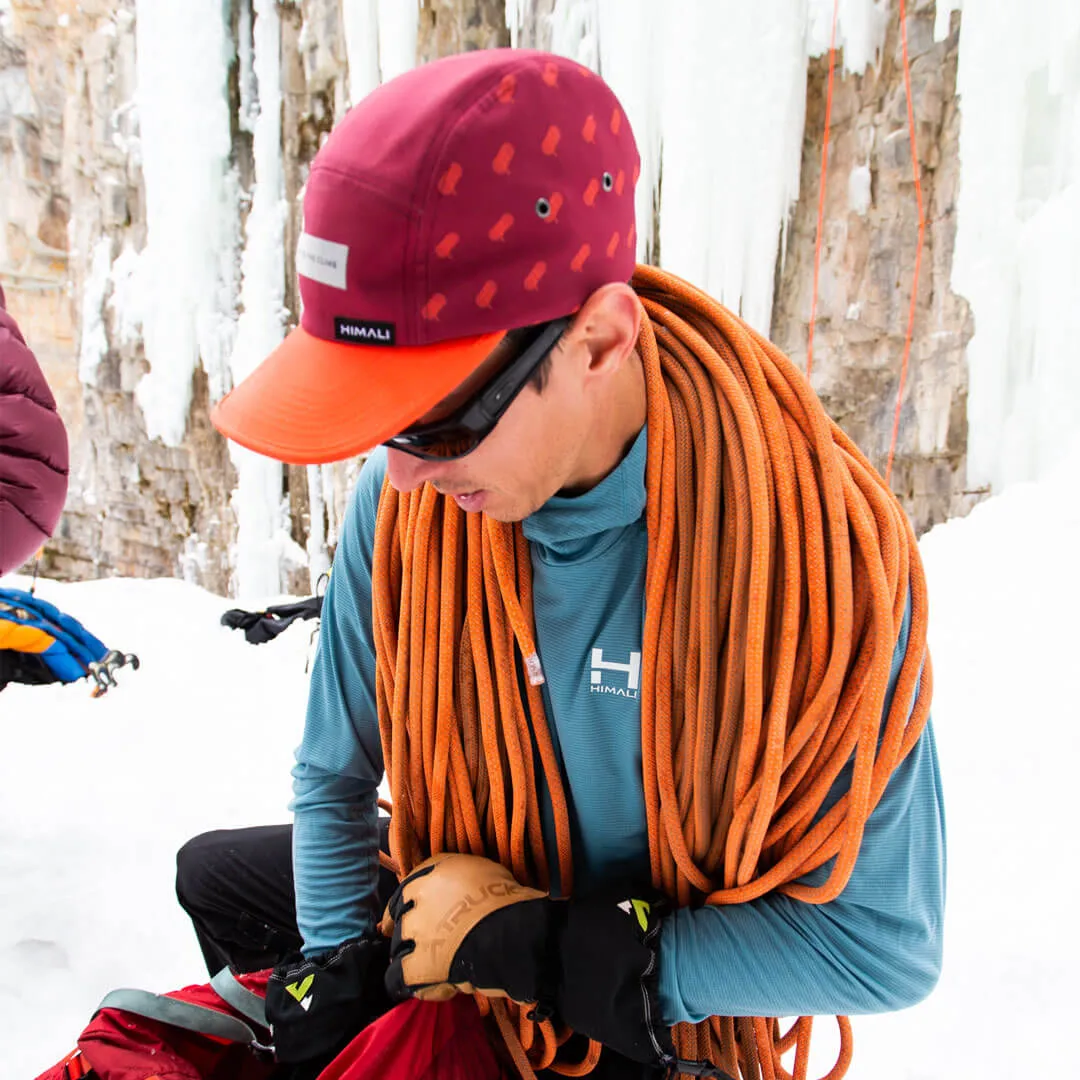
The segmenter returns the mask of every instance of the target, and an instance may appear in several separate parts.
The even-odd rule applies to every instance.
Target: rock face
[[[122,344],[108,296],[98,296],[98,311],[83,311],[82,299],[94,249],[103,241],[112,260],[128,242],[138,251],[146,241],[142,178],[130,145],[138,130],[131,109],[135,88],[135,0],[13,0],[10,34],[0,47],[0,77],[7,88],[17,87],[16,107],[0,118],[6,233],[0,264],[11,308],[56,392],[72,445],[72,470],[68,502],[56,536],[45,550],[41,572],[60,578],[84,578],[120,574],[136,576],[184,576],[222,593],[229,587],[228,549],[236,527],[228,501],[235,482],[226,447],[207,422],[207,381],[200,371],[194,377],[192,410],[183,446],[172,448],[149,440],[132,390],[147,365],[138,343]],[[102,319],[100,362],[92,364],[93,387],[79,382],[79,351],[95,319]]]
[[[865,75],[842,76],[839,59],[836,67],[811,382],[829,412],[884,474],[887,463],[910,304],[918,221],[898,21],[891,15],[883,56]],[[925,225],[914,330],[891,482],[919,531],[969,508],[979,493],[965,492],[967,369],[964,349],[975,328],[967,302],[950,291],[959,173],[958,147],[960,116],[956,95],[959,15],[953,14],[952,32],[945,42],[933,43],[934,3],[926,0],[908,7],[909,52]],[[771,338],[805,368],[811,305],[828,63],[827,56],[811,63],[800,190],[779,266]]]
[[[0,210],[0,272],[11,308],[45,368],[72,437],[72,489],[58,534],[46,549],[41,572],[63,578],[182,575],[220,594],[233,588],[229,552],[237,527],[231,500],[237,479],[225,445],[208,424],[209,388],[205,373],[196,370],[187,430],[179,447],[149,440],[133,390],[148,365],[137,337],[123,332],[116,281],[97,287],[93,259],[116,260],[127,247],[140,251],[146,242],[145,192],[138,157],[138,120],[135,110],[135,0],[11,0],[11,14],[0,23]],[[863,75],[836,78],[814,358],[813,382],[830,412],[883,470],[906,326],[917,222],[895,12],[881,63]],[[966,367],[963,352],[973,326],[966,304],[949,290],[958,171],[955,84],[959,15],[946,42],[933,44],[933,0],[909,5],[912,74],[927,226],[913,347],[892,480],[920,529],[964,508]],[[283,148],[289,217],[286,266],[299,233],[299,198],[311,158],[350,102],[341,0],[295,0],[277,4],[282,23]],[[799,362],[805,361],[815,241],[826,62],[811,63],[801,191],[778,262],[772,337]],[[295,538],[317,560],[324,544],[332,549],[358,461],[331,466],[287,469],[283,481]],[[504,0],[422,0],[419,17],[418,62],[461,50],[509,44]],[[231,68],[232,160],[242,191],[254,179],[251,137],[240,122],[239,48]],[[543,45],[553,0],[536,0],[528,9],[520,43]],[[305,569],[283,579],[283,589],[303,593],[311,586]],[[232,0],[233,40],[245,32],[241,11],[250,0]],[[291,274],[285,300],[295,319],[299,301]]]

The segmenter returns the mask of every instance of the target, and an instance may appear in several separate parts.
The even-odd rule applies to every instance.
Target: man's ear
[[[588,351],[588,369],[590,374],[599,375],[610,374],[619,368],[636,347],[642,315],[640,300],[628,283],[612,282],[602,286],[590,295],[575,318],[570,335],[585,345]]]

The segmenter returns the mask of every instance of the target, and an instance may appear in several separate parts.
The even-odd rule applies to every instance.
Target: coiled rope
[[[929,712],[931,673],[926,649],[926,591],[914,533],[897,501],[850,440],[829,420],[805,379],[780,351],[710,297],[670,274],[640,265],[633,283],[646,313],[638,344],[648,391],[647,518],[648,542],[641,703],[643,775],[653,883],[680,905],[742,903],[775,889],[811,904],[834,900],[850,877],[866,822],[896,766],[915,745]],[[523,882],[549,888],[535,771],[541,768],[553,806],[560,883],[568,893],[574,887],[569,815],[539,687],[523,677],[535,649],[529,548],[520,527],[464,513],[428,485],[404,496],[385,485],[380,500],[373,564],[378,713],[392,797],[391,852],[403,874],[432,852],[454,849],[499,859]],[[775,1018],[715,1018],[673,1029],[680,1058],[710,1060],[732,1075],[757,1080],[806,1076],[811,1023],[804,1016],[783,1034]],[[570,1035],[501,1002],[479,1002],[493,1011],[523,1076],[547,1067],[573,1077],[591,1070],[601,1049],[592,1043],[584,1060],[565,1061],[559,1051]],[[910,596],[910,638],[890,709],[883,715],[891,659]],[[817,821],[824,797],[847,762],[854,762],[849,791]],[[851,1056],[850,1024],[840,1017],[841,1051],[828,1080],[843,1075]],[[835,859],[825,881],[813,888],[795,880]],[[795,1048],[793,1072],[785,1071],[780,1055]]]

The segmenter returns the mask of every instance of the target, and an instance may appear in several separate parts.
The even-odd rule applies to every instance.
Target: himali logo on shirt
[[[628,663],[612,660],[605,660],[602,648],[594,647],[591,651],[590,682],[590,692],[635,699],[639,697],[641,666],[641,651],[630,651]]]

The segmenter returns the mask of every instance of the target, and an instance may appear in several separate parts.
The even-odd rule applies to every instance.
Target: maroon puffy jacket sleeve
[[[3,308],[3,294],[0,290],[0,575],[17,567],[30,558],[53,531],[62,512],[68,485],[68,439],[52,394],[39,367],[12,317]]]

